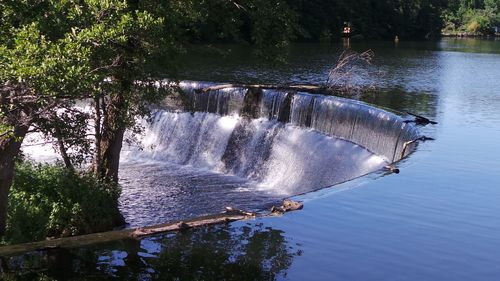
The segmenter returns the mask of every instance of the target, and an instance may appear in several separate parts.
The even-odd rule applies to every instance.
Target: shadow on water
[[[286,271],[290,266],[294,257],[301,254],[299,246],[291,244],[284,236],[284,232],[257,224],[247,225],[240,224],[240,226],[225,226],[209,227],[138,240],[124,240],[111,243],[76,249],[52,249],[34,252],[23,255],[2,258],[2,280],[128,280],[274,280],[286,276]]]

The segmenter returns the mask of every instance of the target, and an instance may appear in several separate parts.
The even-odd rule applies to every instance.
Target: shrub
[[[53,165],[45,164],[35,164],[28,162],[21,162],[16,165],[16,173],[9,197],[9,210],[7,222],[7,229],[4,239],[6,243],[19,243],[40,240],[50,237],[62,237],[109,230],[124,223],[118,208],[118,201],[120,190],[118,185],[101,181],[91,174],[71,171],[58,164]]]

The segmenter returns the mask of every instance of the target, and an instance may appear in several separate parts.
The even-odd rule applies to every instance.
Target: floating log
[[[237,209],[230,207],[225,207],[225,212],[226,214],[239,215],[243,215],[251,217],[256,217],[257,215],[257,213],[255,212],[250,212],[238,209]]]
[[[198,217],[183,221],[157,225],[153,226],[134,229],[128,229],[105,232],[69,237],[55,239],[0,247],[0,256],[12,255],[32,251],[59,248],[70,248],[81,247],[118,240],[133,238],[139,238],[151,235],[156,234],[203,226],[230,222],[238,220],[251,219],[255,216],[250,216],[238,214],[230,214],[222,213],[218,214]]]
[[[10,255],[14,255],[32,251],[62,248],[73,248],[126,239],[141,239],[145,237],[157,234],[183,230],[186,229],[233,222],[235,221],[255,219],[257,217],[265,217],[273,215],[272,212],[260,214],[236,209],[230,207],[226,207],[226,211],[222,213],[218,214],[197,217],[182,221],[132,229],[127,229],[62,238],[41,241],[0,247],[0,257]],[[295,202],[287,199],[283,201],[282,206],[278,207],[283,213],[302,209],[303,204],[299,202]]]
[[[215,224],[228,223],[233,221],[242,220],[255,217],[250,217],[242,215],[231,215],[229,216],[225,216],[210,218],[189,222],[183,222],[183,221],[173,224],[162,226],[155,227],[139,228],[135,229],[131,234],[130,232],[130,237],[135,238],[144,238],[142,237],[163,233],[182,230],[192,228],[211,225]]]

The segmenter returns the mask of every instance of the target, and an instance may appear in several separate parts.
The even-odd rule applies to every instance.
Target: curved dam
[[[220,212],[227,206],[251,210],[265,208],[283,198],[338,184],[375,171],[406,156],[414,150],[414,144],[406,144],[418,137],[417,129],[397,115],[360,102],[337,97],[298,92],[234,87],[205,91],[200,90],[215,84],[194,82],[182,82],[181,87],[189,98],[190,111],[156,110],[149,122],[143,121],[144,129],[140,147],[131,146],[124,150],[120,179],[124,188],[121,200],[121,210],[130,226],[141,226],[182,219],[193,216]]]

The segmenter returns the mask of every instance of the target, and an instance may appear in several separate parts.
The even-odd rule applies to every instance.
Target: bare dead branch
[[[375,77],[379,74],[371,70],[371,67],[374,56],[374,52],[372,50],[369,50],[359,53],[352,51],[344,51],[339,57],[335,65],[329,72],[326,83],[327,87],[343,91],[347,93],[355,93],[362,89],[370,88],[372,86],[367,86],[366,83],[371,84],[374,77]]]
[[[234,1],[230,0],[229,2],[231,3],[239,9],[243,10],[243,11],[247,12],[247,9],[245,7],[240,4],[239,4]]]

